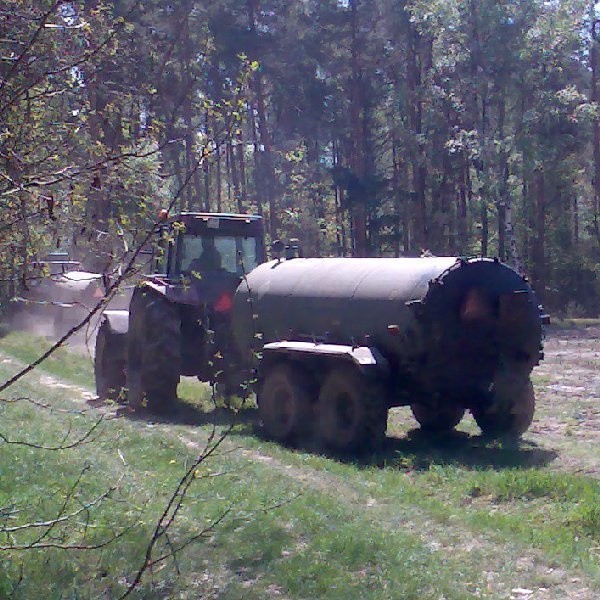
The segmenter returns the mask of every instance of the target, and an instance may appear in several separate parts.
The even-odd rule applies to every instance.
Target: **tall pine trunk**
[[[358,0],[350,0],[351,20],[351,53],[350,112],[352,127],[351,153],[350,162],[353,173],[359,183],[358,189],[352,195],[351,216],[352,220],[353,246],[353,255],[360,257],[367,256],[367,219],[366,200],[364,186],[366,171],[364,148],[365,148],[362,107],[363,103],[362,92],[362,72],[359,53],[358,20]]]
[[[269,209],[269,217],[268,230],[272,241],[277,238],[280,226],[276,196],[276,187],[272,146],[272,140],[267,121],[265,93],[262,72],[258,69],[253,75],[251,87],[254,93],[254,102],[258,120],[258,130],[260,157],[260,161],[258,174]],[[259,6],[259,0],[247,0],[248,22],[249,30],[253,36],[257,37],[257,21],[256,16]]]

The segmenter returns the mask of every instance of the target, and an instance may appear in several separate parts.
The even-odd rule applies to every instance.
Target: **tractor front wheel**
[[[181,370],[181,323],[177,307],[165,298],[151,291],[141,289],[132,300],[130,311],[130,327],[128,343],[128,361],[127,374],[128,402],[134,408],[138,408],[146,404],[149,409],[156,412],[168,412],[170,406],[175,399]]]

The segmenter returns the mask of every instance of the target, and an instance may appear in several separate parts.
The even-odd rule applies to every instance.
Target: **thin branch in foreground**
[[[216,426],[214,426],[203,449],[181,477],[166,506],[156,523],[153,533],[147,546],[144,561],[125,591],[118,599],[121,600],[127,597],[137,588],[145,572],[157,564],[174,555],[169,553],[159,558],[152,558],[153,550],[160,539],[166,536],[182,506],[184,500],[190,487],[196,478],[195,472],[202,463],[216,452],[231,431],[232,426],[221,432],[217,438]],[[231,509],[227,509],[215,522],[215,524],[222,521]],[[193,537],[199,540],[201,533]]]
[[[63,440],[59,445],[53,446],[48,446],[20,439],[11,439],[1,432],[0,433],[0,441],[10,445],[23,446],[36,449],[50,451],[55,451],[71,449],[82,445],[88,442],[93,434],[104,420],[104,416],[100,416],[94,424],[80,437],[69,443],[65,443],[70,435],[71,430],[69,429],[63,438]]]
[[[34,406],[37,408],[41,408],[52,413],[58,413],[83,416],[89,413],[92,409],[74,409],[62,408],[54,406],[52,404],[24,396],[9,398],[0,398],[0,403],[7,404],[16,404],[20,402],[25,402]]]
[[[11,527],[0,527],[0,533],[11,533],[31,529],[52,527],[59,523],[63,523],[71,519],[96,506],[110,496],[119,486],[122,480],[122,476],[116,484],[112,484],[105,492],[84,504],[78,509],[68,514],[64,514],[66,504],[73,495],[79,484],[83,475],[90,467],[85,467],[82,471],[66,497],[61,509],[55,518],[44,521],[31,522]]]
[[[67,513],[68,504],[75,498],[75,493],[79,488],[83,474],[91,468],[87,465],[80,473],[63,500],[62,504],[54,518],[42,521],[34,521],[10,527],[0,525],[0,533],[8,536],[33,530],[42,529],[41,533],[32,541],[26,543],[0,544],[0,551],[23,551],[53,548],[67,550],[96,550],[106,547],[122,537],[133,529],[132,525],[124,528],[98,543],[90,544],[79,542],[66,543],[49,539],[53,531],[60,526],[72,522],[83,514],[89,514],[92,509],[96,508],[106,500],[120,487],[123,477],[101,494],[89,501],[84,503],[76,510]],[[86,518],[85,532],[88,529]],[[13,510],[8,517],[17,512]]]

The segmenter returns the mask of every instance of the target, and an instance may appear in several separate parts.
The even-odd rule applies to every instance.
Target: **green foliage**
[[[366,253],[374,255],[417,255],[425,246],[437,255],[487,253],[520,265],[530,274],[540,296],[554,311],[597,313],[599,245],[599,153],[594,153],[598,90],[593,67],[599,51],[590,31],[596,15],[585,0],[397,2],[231,2],[110,2],[29,4],[10,0],[0,13],[6,32],[0,47],[0,197],[0,301],[26,287],[32,261],[56,246],[67,250],[89,270],[113,271],[145,236],[159,206],[181,210],[248,211],[264,213],[271,237],[301,237],[306,255]]]

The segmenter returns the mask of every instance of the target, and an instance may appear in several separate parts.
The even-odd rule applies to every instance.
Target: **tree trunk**
[[[392,142],[392,197],[394,200],[394,217],[395,215],[393,234],[393,242],[394,256],[399,257],[401,253],[401,234],[402,212],[402,199],[400,196],[400,168],[398,154],[398,143],[395,137],[393,137]]]
[[[353,256],[363,257],[367,255],[367,219],[366,200],[364,188],[366,169],[364,150],[365,145],[361,109],[363,102],[361,86],[362,86],[362,72],[360,63],[358,31],[358,0],[350,0],[351,20],[351,66],[350,113],[352,125],[352,137],[350,162],[352,170],[359,183],[358,189],[352,195],[351,213],[353,238]]]
[[[193,150],[194,138],[194,132],[192,120],[192,79],[191,68],[192,52],[189,25],[189,20],[190,16],[187,1],[183,8],[185,12],[181,17],[183,21],[182,50],[182,78],[184,95],[183,96],[183,112],[185,127],[185,153],[184,157],[185,171],[184,183],[185,187],[183,191],[181,205],[184,210],[191,210],[193,206],[191,178],[194,167],[194,154]]]
[[[413,232],[412,241],[413,249],[418,250],[427,249],[429,244],[427,227],[426,188],[427,173],[424,155],[421,148],[422,120],[422,103],[419,90],[421,83],[421,77],[418,53],[418,48],[420,36],[412,23],[407,22],[407,35],[408,55],[407,60],[408,116],[409,130],[413,137],[412,142],[411,161],[412,165],[413,211]]]
[[[211,194],[210,159],[209,161],[210,153],[205,149],[202,163],[204,190],[204,194],[203,211],[210,212],[212,207]],[[207,137],[210,137],[210,119],[209,110],[206,108],[204,115],[204,120]]]
[[[505,261],[507,257],[506,247],[507,221],[507,215],[510,211],[510,200],[508,186],[508,182],[509,172],[506,151],[503,145],[505,142],[504,134],[505,108],[506,108],[504,98],[499,101],[498,114],[498,135],[500,142],[499,157],[499,171],[500,179],[498,187],[497,209],[498,213],[498,257],[501,261]]]
[[[536,199],[535,206],[535,227],[533,247],[533,276],[536,292],[541,301],[544,301],[546,272],[545,265],[545,218],[546,202],[545,177],[542,169],[538,168],[535,172]]]
[[[468,204],[467,200],[470,189],[469,164],[466,158],[461,169],[459,184],[458,204],[457,211],[457,217],[458,253],[462,255],[467,254],[468,242],[467,211]]]
[[[239,208],[241,213],[251,210],[248,205],[247,186],[245,161],[244,152],[244,142],[241,133],[237,137],[236,152],[237,162],[239,170],[239,181],[240,191]]]
[[[269,217],[268,230],[272,241],[277,238],[280,225],[275,196],[275,175],[273,163],[272,140],[267,121],[264,85],[261,70],[256,70],[252,79],[252,86],[258,121],[258,132],[260,143],[260,152],[262,159],[260,163],[260,170],[257,174],[264,187],[263,188],[269,208]],[[256,16],[259,6],[259,0],[247,0],[249,30],[253,36],[257,36],[257,25]]]
[[[254,202],[257,208],[257,212],[259,215],[263,215],[263,200],[258,185],[262,171],[261,154],[259,151],[259,146],[257,128],[254,111],[251,107],[249,113],[249,119],[252,136],[254,164],[254,175],[253,179],[254,187]],[[270,241],[272,242],[277,238],[270,237]]]
[[[593,189],[594,195],[592,225],[598,246],[600,249],[600,116],[596,116],[593,125],[593,154],[594,166]],[[596,104],[599,100],[598,85],[598,59],[600,39],[600,21],[595,18],[595,2],[592,5],[592,37],[590,54],[591,72],[591,102]]]
[[[234,201],[235,203],[236,209],[241,215],[244,211],[244,205],[242,198],[238,170],[238,166],[236,163],[235,148],[233,145],[233,140],[229,140],[227,148],[228,148],[229,166],[230,167]]]
[[[217,142],[216,148],[214,153],[215,161],[216,195],[216,208],[217,212],[222,212],[222,184],[221,151],[221,147],[218,141]]]

